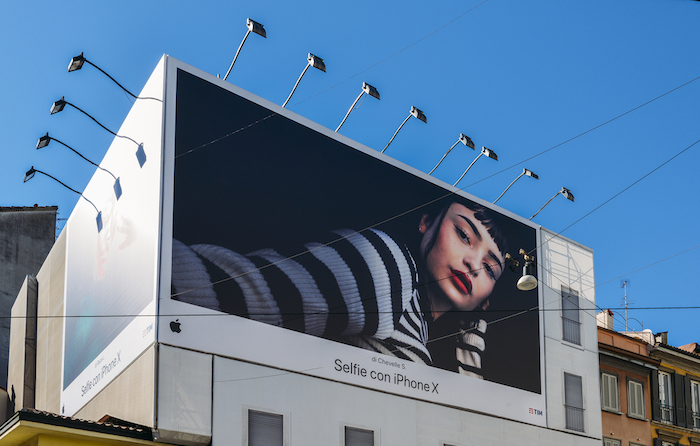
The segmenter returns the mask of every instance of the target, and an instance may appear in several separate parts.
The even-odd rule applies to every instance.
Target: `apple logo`
[[[172,332],[179,333],[181,332],[181,327],[180,329],[181,324],[179,321],[179,319],[174,320],[176,321],[171,321],[170,324],[170,328]]]

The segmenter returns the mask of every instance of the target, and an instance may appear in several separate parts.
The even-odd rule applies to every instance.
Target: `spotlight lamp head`
[[[527,169],[523,168],[523,175],[525,175],[533,178],[538,180],[540,178],[535,173]]]
[[[31,179],[33,178],[37,171],[32,166],[25,174],[23,182],[25,183]]]
[[[68,72],[76,71],[81,69],[83,65],[86,60],[83,55],[83,52],[81,52],[80,55],[73,57],[70,62],[68,69]]]
[[[247,27],[250,31],[263,37],[266,38],[266,31],[263,25],[255,21],[248,18],[246,23]]]
[[[487,148],[482,146],[481,154],[482,154],[488,157],[497,161],[498,159],[498,157],[496,153],[490,149]]]
[[[461,142],[466,146],[474,150],[475,150],[475,145],[474,143],[469,136],[465,135],[462,133],[460,133],[459,140]]]
[[[374,87],[370,85],[365,82],[363,82],[363,84],[362,88],[363,92],[379,100],[380,99],[380,95],[377,89]]]
[[[413,106],[412,105],[410,113],[415,117],[425,123],[427,123],[427,118],[423,112],[419,109]]]
[[[61,112],[64,108],[67,103],[67,100],[66,102],[63,95],[62,98],[59,100],[53,103],[52,108],[51,106],[50,114],[55,114]]]
[[[313,53],[308,53],[307,60],[310,66],[311,66],[320,70],[324,72],[326,72],[326,67],[323,60],[319,57],[312,54]]]
[[[516,286],[519,290],[526,291],[534,289],[538,286],[537,278],[532,275],[533,270],[533,266],[535,262],[534,256],[528,255],[527,252],[522,249],[518,252],[524,257],[525,263],[523,267],[523,275],[518,281]]]
[[[564,187],[563,186],[560,192],[560,193],[569,200],[573,202],[574,202],[574,197],[570,190]]]
[[[49,145],[51,138],[47,131],[46,135],[40,137],[37,143],[36,150],[40,149],[45,147]]]

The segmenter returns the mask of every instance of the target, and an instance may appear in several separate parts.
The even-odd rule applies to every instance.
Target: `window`
[[[671,378],[671,374],[660,371],[658,372],[659,390],[659,397],[661,420],[662,421],[673,423],[673,400],[672,396],[673,390]]]
[[[688,427],[693,427],[696,429],[700,429],[700,383],[696,381],[691,381],[691,391],[692,411],[693,423]]]
[[[566,428],[584,433],[584,413],[582,387],[582,377],[566,373],[564,374],[565,394],[565,416]]]
[[[284,438],[283,421],[283,415],[273,414],[249,410],[248,413],[248,446],[282,446]]]
[[[619,392],[617,376],[609,373],[601,373],[601,397],[602,409],[608,411],[619,412]]]
[[[345,426],[345,446],[374,446],[374,431],[356,428]]]
[[[628,412],[628,416],[641,419],[645,419],[645,413],[644,390],[643,384],[637,381],[629,380],[627,388]]]
[[[608,438],[603,438],[604,446],[622,446],[620,440]]]
[[[562,312],[563,334],[563,340],[577,345],[581,345],[580,321],[579,316],[579,297],[576,291],[564,287],[562,290]]]

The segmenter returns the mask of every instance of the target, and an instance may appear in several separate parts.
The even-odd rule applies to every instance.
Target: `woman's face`
[[[434,231],[438,231],[435,242],[426,259],[426,268],[431,277],[430,295],[434,319],[452,308],[464,311],[471,311],[481,304],[491,293],[496,282],[503,272],[504,260],[496,243],[490,236],[486,227],[474,216],[474,212],[461,204],[453,203],[448,209],[439,227],[435,221],[428,227],[424,216],[420,229],[424,235],[421,247],[425,251],[427,243],[434,235]]]

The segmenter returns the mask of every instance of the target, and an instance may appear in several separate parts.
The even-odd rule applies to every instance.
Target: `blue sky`
[[[0,111],[0,206],[58,205],[61,218],[66,218],[79,197],[42,175],[23,185],[23,173],[33,166],[82,191],[95,169],[58,143],[35,151],[36,140],[47,131],[94,161],[100,161],[113,137],[72,108],[50,117],[50,105],[62,95],[116,131],[132,105],[126,95],[92,67],[67,74],[68,60],[81,52],[132,91],[139,91],[164,53],[213,74],[224,75],[244,34],[247,16],[265,25],[268,38],[250,35],[228,80],[279,105],[285,100],[311,52],[325,59],[327,73],[309,70],[287,108],[334,130],[366,81],[380,91],[382,100],[364,99],[340,132],[380,151],[413,105],[426,112],[427,125],[411,118],[385,153],[427,173],[462,133],[499,154],[499,161],[481,158],[459,185],[472,194],[492,202],[525,167],[540,175],[540,181],[522,177],[499,202],[501,206],[527,219],[563,186],[574,192],[575,204],[559,196],[533,220],[594,250],[598,306],[619,309],[623,300],[622,280],[629,280],[630,328],[668,331],[671,345],[699,342],[698,309],[647,309],[643,308],[700,306],[699,293],[690,286],[700,241],[696,223],[700,218],[697,172],[700,158],[700,126],[700,60],[696,46],[700,39],[700,2],[692,0],[598,0],[583,2],[491,0],[428,2],[407,1],[261,1],[168,1],[135,2],[2,2],[0,9],[2,107]],[[452,184],[477,154],[460,144],[433,175]],[[622,311],[615,311],[617,330],[623,330]]]

